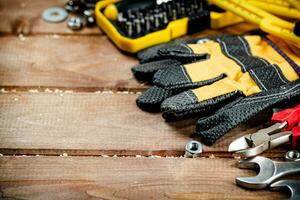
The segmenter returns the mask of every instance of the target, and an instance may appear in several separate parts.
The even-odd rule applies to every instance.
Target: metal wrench
[[[242,160],[238,163],[238,167],[241,168],[256,168],[258,171],[258,175],[254,177],[237,177],[236,179],[236,183],[241,186],[246,188],[253,189],[262,189],[268,186],[276,180],[281,177],[287,175],[293,174],[300,173],[300,162],[276,162],[264,157],[258,156],[253,158]]]
[[[300,181],[298,180],[281,180],[283,181],[278,181],[270,185],[270,188],[273,190],[281,190],[288,189],[290,193],[290,197],[289,200],[299,200],[300,198]]]

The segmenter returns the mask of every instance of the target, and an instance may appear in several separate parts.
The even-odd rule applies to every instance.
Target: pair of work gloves
[[[186,41],[178,41],[148,49],[137,54],[141,64],[133,67],[132,72],[138,80],[154,85],[141,95],[136,101],[138,106],[143,110],[151,112],[162,112],[162,117],[169,121],[195,117],[199,118],[196,125],[196,134],[201,137],[201,141],[210,146],[218,139],[230,130],[254,116],[260,112],[281,104],[286,104],[300,100],[300,83],[299,79],[300,71],[300,58],[298,53],[283,41],[269,36],[252,35],[241,36],[224,35],[193,39]]]

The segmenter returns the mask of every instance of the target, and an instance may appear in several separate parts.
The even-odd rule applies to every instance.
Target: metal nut
[[[300,152],[296,150],[291,150],[287,152],[285,156],[286,160],[289,161],[300,161]]]
[[[93,17],[87,17],[86,20],[86,25],[87,27],[91,27],[95,25],[95,18]]]
[[[83,11],[83,15],[86,17],[94,17],[94,10],[90,9],[85,10]]]
[[[72,17],[68,20],[67,24],[70,29],[74,30],[78,30],[82,29],[84,24],[83,20],[79,17]]]
[[[201,143],[197,141],[193,140],[189,142],[185,145],[185,157],[192,157],[190,158],[200,157],[202,153],[202,148],[203,148]]]
[[[80,8],[83,6],[81,2],[82,1],[76,0],[69,0],[65,5],[64,7],[66,11],[70,12],[71,13],[79,12]]]

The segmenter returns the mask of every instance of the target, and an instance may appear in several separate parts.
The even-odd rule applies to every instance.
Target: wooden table
[[[236,159],[225,150],[233,139],[261,128],[261,120],[239,126],[211,147],[204,146],[203,158],[191,159],[183,158],[185,143],[190,140],[190,135],[194,132],[193,119],[175,123],[166,123],[159,114],[151,114],[141,111],[135,104],[136,97],[148,87],[137,82],[129,69],[138,62],[133,56],[126,55],[118,50],[98,28],[86,28],[78,33],[68,29],[65,23],[55,24],[45,23],[41,18],[41,12],[46,8],[53,6],[64,6],[65,0],[0,0],[0,81],[1,86],[0,109],[0,199],[114,199],[118,200],[131,199],[174,199],[178,200],[205,199],[281,199],[283,194],[269,191],[250,191],[237,187],[234,182],[236,176],[255,175],[252,171],[235,168]],[[252,29],[251,25],[245,23],[216,32],[208,30],[199,34],[240,33]],[[273,158],[281,158],[286,150],[282,148],[264,154]]]

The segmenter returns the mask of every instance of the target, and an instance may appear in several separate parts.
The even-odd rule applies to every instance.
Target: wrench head
[[[290,196],[289,200],[295,200],[300,199],[300,181],[298,180],[280,180],[282,181],[278,181],[270,185],[270,189],[275,190],[288,190],[290,194]]]
[[[258,156],[253,158],[242,160],[238,163],[238,167],[241,168],[249,169],[253,169],[257,171],[257,176],[251,177],[237,177],[236,179],[236,183],[240,186],[250,189],[262,189],[266,187],[273,181],[273,177],[276,169],[274,162],[270,159],[264,157]]]

